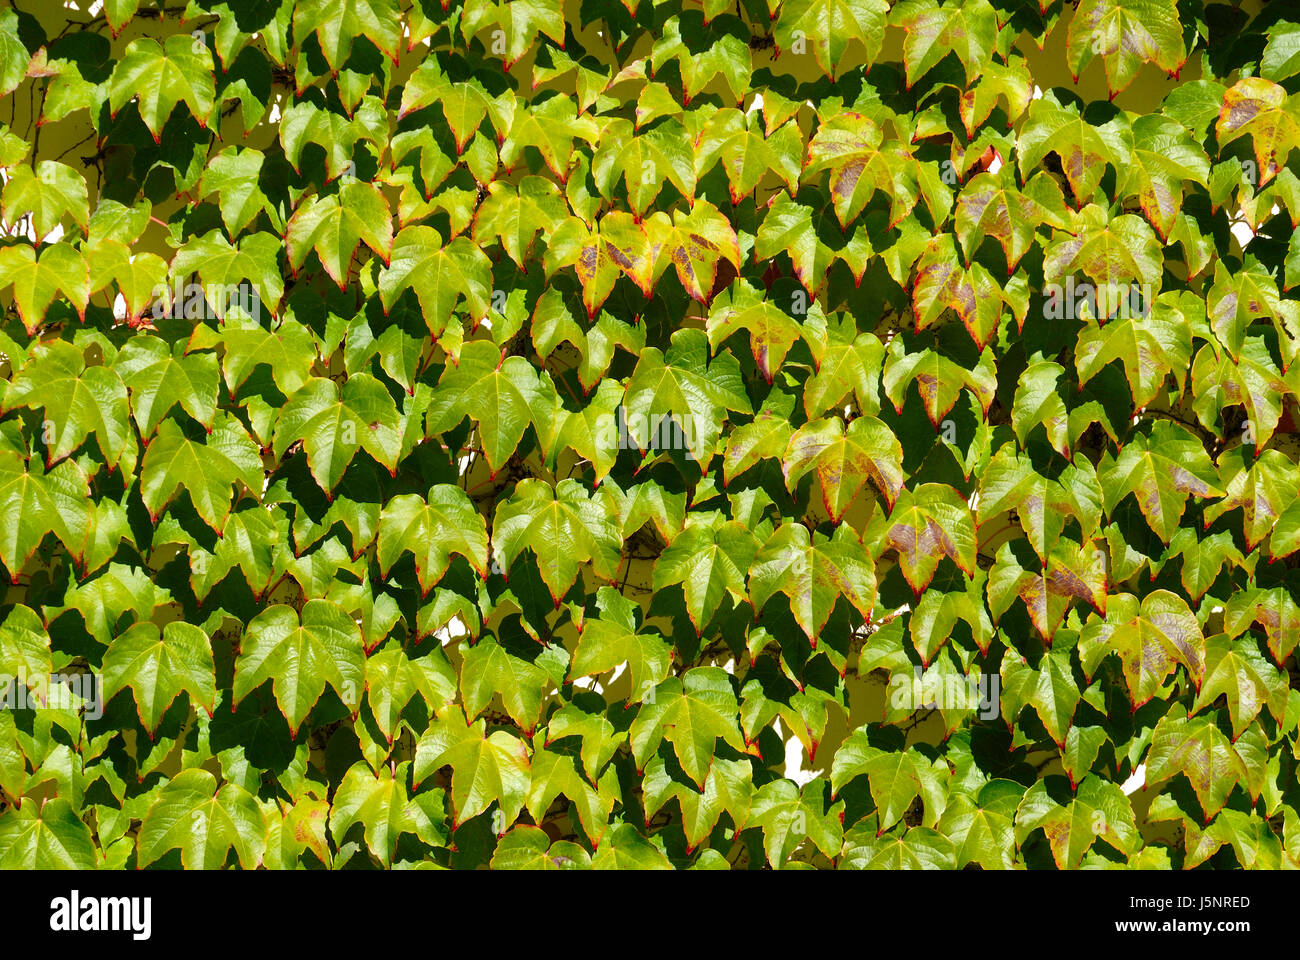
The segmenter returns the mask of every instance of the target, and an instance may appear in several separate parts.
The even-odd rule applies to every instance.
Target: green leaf
[[[128,685],[133,691],[142,725],[152,733],[175,698],[182,691],[188,692],[196,705],[201,705],[211,714],[216,701],[215,669],[211,644],[207,634],[197,626],[182,622],[171,622],[161,629],[153,622],[139,622],[115,638],[103,656],[104,697],[107,701]]]
[[[327,685],[331,686],[350,710],[357,709],[364,680],[365,664],[360,628],[339,606],[326,600],[312,599],[302,607],[301,614],[285,603],[268,607],[248,624],[235,665],[233,696],[236,705],[249,693],[270,678],[276,699],[293,733],[297,730]]]
[[[243,869],[252,869],[260,864],[266,847],[267,825],[261,808],[254,797],[232,782],[219,785],[213,774],[201,768],[192,768],[182,772],[163,786],[146,814],[137,839],[139,866],[146,866],[172,850],[179,850],[182,864],[187,869],[220,869],[233,849]]]
[[[973,520],[966,502],[953,488],[943,484],[927,483],[910,490],[904,489],[894,504],[886,527],[885,538],[888,545],[898,552],[899,564],[907,581],[917,595],[928,585],[942,557],[948,556],[969,576],[973,576],[976,563],[977,538]]]
[[[3,397],[3,409],[7,411],[19,406],[43,409],[48,425],[43,431],[47,446],[46,463],[51,464],[70,455],[94,432],[99,449],[110,465],[118,464],[126,452],[129,440],[126,389],[117,373],[104,365],[87,366],[83,352],[67,341],[55,340],[34,345],[30,352],[31,359],[13,379]]]
[[[368,374],[357,374],[347,379],[341,390],[334,381],[314,377],[296,391],[282,410],[275,429],[273,451],[276,458],[281,458],[292,444],[301,443],[315,481],[327,495],[332,495],[357,450],[362,449],[391,472],[395,472],[402,452],[403,423],[390,394],[381,382]]]
[[[1262,77],[1244,77],[1227,90],[1216,126],[1220,146],[1225,146],[1244,135],[1250,134],[1258,167],[1260,185],[1267,184],[1280,171],[1292,149],[1300,144],[1300,108],[1296,97],[1288,94],[1282,86]]]
[[[445,765],[452,768],[453,829],[487,809],[493,802],[497,802],[506,827],[513,823],[524,804],[531,777],[526,742],[501,729],[487,734],[485,720],[468,725],[459,707],[452,706],[443,711],[429,726],[417,745],[414,763],[414,779],[417,784]]]
[[[908,89],[950,52],[957,55],[964,67],[967,85],[982,72],[994,49],[1000,26],[995,9],[985,0],[964,0],[960,3],[934,5],[918,0],[906,0],[890,10],[890,23],[904,27],[906,34],[903,49]]]
[[[1140,600],[1129,593],[1112,594],[1108,600],[1105,620],[1089,622],[1081,634],[1079,648],[1084,671],[1091,677],[1104,657],[1111,652],[1118,653],[1134,707],[1139,707],[1154,696],[1177,665],[1183,665],[1199,689],[1205,673],[1205,641],[1196,617],[1183,599],[1168,591],[1155,590]]]
[[[1204,811],[1207,824],[1222,807],[1235,786],[1246,779],[1246,767],[1226,735],[1218,728],[1211,717],[1190,718],[1166,715],[1156,724],[1147,758],[1146,783],[1151,787],[1182,772],[1194,789]]]
[[[131,41],[123,57],[114,68],[108,84],[109,104],[115,116],[129,100],[137,99],[141,117],[156,142],[160,141],[163,128],[176,105],[183,101],[200,126],[206,127],[215,99],[214,68],[211,54],[206,45],[197,43],[186,33],[169,36],[161,46],[155,39],[143,37]]]
[[[83,175],[73,168],[57,161],[42,160],[33,167],[18,165],[10,170],[0,198],[0,206],[5,223],[14,224],[23,215],[30,215],[36,241],[44,241],[67,215],[84,231],[89,227],[89,206],[87,186]]]
[[[498,505],[493,522],[493,554],[507,576],[519,553],[526,548],[533,550],[543,579],[556,605],[577,579],[579,565],[590,562],[597,576],[612,579],[618,564],[622,539],[596,500],[592,499],[577,481],[567,478],[553,488],[543,481],[530,478],[519,483],[510,497]]]
[[[602,587],[597,591],[598,617],[585,620],[569,671],[570,680],[612,671],[626,663],[630,675],[631,691],[628,698],[629,702],[640,702],[668,676],[673,651],[656,628],[640,628],[638,612],[634,604],[611,587]]]
[[[1077,78],[1094,56],[1102,56],[1111,96],[1129,86],[1143,63],[1153,63],[1169,74],[1176,73],[1186,60],[1182,27],[1174,0],[1084,0],[1071,22],[1068,39],[1067,60],[1071,73]]]
[[[667,353],[651,346],[643,350],[627,386],[624,399],[628,436],[641,449],[661,447],[658,441],[674,431],[665,428],[666,418],[671,417],[682,430],[686,453],[704,466],[712,454],[728,410],[749,414],[752,410],[741,376],[739,365],[730,353],[722,352],[709,363],[707,334],[699,329],[684,329],[673,332]]]
[[[698,633],[702,633],[712,619],[724,597],[729,595],[736,604],[747,599],[745,586],[746,574],[754,561],[758,545],[752,533],[739,521],[729,521],[714,527],[702,522],[687,525],[660,555],[654,566],[653,586],[656,592],[674,584],[681,584],[685,595],[687,612]]]
[[[1285,714],[1287,686],[1279,671],[1262,656],[1255,641],[1249,637],[1234,640],[1222,633],[1209,639],[1206,644],[1205,675],[1192,712],[1199,712],[1216,701],[1220,695],[1225,697],[1232,722],[1234,739],[1239,738],[1266,703],[1275,719],[1280,721]]]
[[[837,802],[827,811],[824,806],[823,785],[820,781],[809,782],[801,792],[790,780],[778,779],[766,784],[755,793],[750,810],[750,823],[762,829],[763,847],[769,863],[774,869],[782,867],[801,844],[807,839],[827,857],[836,856],[842,843],[842,830],[839,818],[842,814],[843,801]]]
[[[1095,775],[1088,775],[1080,784],[1074,797],[1064,804],[1057,803],[1049,794],[1047,780],[1039,780],[1026,792],[1017,811],[1015,825],[1017,842],[1023,843],[1034,830],[1042,828],[1049,842],[1058,869],[1077,869],[1086,853],[1097,839],[1103,839],[1122,854],[1134,854],[1142,843],[1129,800],[1117,784],[1108,782]]]
[[[236,496],[236,482],[255,497],[259,496],[264,486],[263,461],[259,450],[237,419],[224,412],[202,444],[191,440],[172,419],[163,420],[156,436],[147,448],[140,471],[141,497],[155,523],[165,507],[183,490],[187,492],[196,511],[213,530],[221,531]]]
[[[871,558],[848,528],[840,526],[832,537],[819,533],[811,537],[806,526],[796,523],[785,523],[778,528],[758,552],[749,570],[750,599],[757,612],[772,594],[779,591],[788,596],[794,617],[815,648],[817,639],[841,596],[855,607],[864,619],[870,619],[876,593],[876,576]]]
[[[508,870],[550,870],[591,869],[591,857],[582,847],[567,841],[557,841],[553,843],[542,828],[526,825],[518,825],[500,838],[492,857],[491,865],[493,869]]]
[[[1117,458],[1104,457],[1098,473],[1107,513],[1114,513],[1120,501],[1130,494],[1134,495],[1151,528],[1165,544],[1169,543],[1183,514],[1189,496],[1205,497],[1222,496],[1217,474],[1200,441],[1180,426],[1161,420],[1155,424],[1149,435],[1138,434],[1122,450]]]
[[[30,800],[21,806],[10,806],[0,818],[0,867],[10,870],[94,870],[100,865],[91,831],[81,820],[72,804],[67,799],[56,797],[41,803]]]
[[[721,738],[734,749],[743,752],[745,745],[737,721],[739,710],[730,675],[718,667],[698,667],[686,671],[683,678],[670,677],[656,687],[653,698],[642,703],[629,731],[634,760],[642,768],[664,738],[673,744],[674,752],[684,771],[701,789],[713,760],[717,740]]]
[[[424,498],[411,494],[395,496],[386,502],[380,514],[377,553],[381,571],[385,575],[400,556],[408,552],[414,556],[418,579],[425,596],[446,571],[453,551],[467,558],[483,576],[487,576],[488,544],[486,521],[476,510],[473,503],[461,488],[448,484],[435,484]]]
[[[866,63],[871,64],[879,54],[885,29],[888,6],[883,0],[797,0],[779,7],[780,13],[773,27],[773,34],[779,47],[789,51],[799,40],[810,40],[815,58],[824,73],[834,78],[845,55],[850,39],[858,39],[866,51]]]
[[[787,488],[791,490],[811,470],[815,470],[821,485],[823,502],[828,514],[838,523],[868,477],[892,507],[903,490],[902,450],[899,441],[883,422],[871,415],[854,418],[846,430],[838,416],[810,422],[795,432],[781,461]]]
[[[341,290],[345,290],[358,245],[363,242],[388,264],[396,251],[392,230],[391,214],[386,200],[375,185],[349,180],[340,187],[337,194],[313,197],[298,206],[288,224],[286,240],[290,266],[295,273],[302,268],[310,251],[315,250],[322,265]]]
[[[400,764],[394,773],[385,767],[374,773],[364,762],[359,761],[348,770],[334,795],[328,827],[337,844],[341,846],[347,831],[356,823],[363,824],[367,846],[385,867],[391,866],[399,838],[404,834],[411,834],[435,846],[445,845],[447,838],[442,823],[442,790],[434,790],[421,796],[429,798],[422,802],[408,795],[405,783],[409,763]]]

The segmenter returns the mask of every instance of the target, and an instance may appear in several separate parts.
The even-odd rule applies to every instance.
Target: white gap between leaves
[[[1135,769],[1133,773],[1121,786],[1122,793],[1129,796],[1145,786],[1146,763],[1142,763]]]

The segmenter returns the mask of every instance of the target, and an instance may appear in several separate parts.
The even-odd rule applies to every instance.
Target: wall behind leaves
[[[0,562],[10,582],[0,612],[0,867],[968,868],[1280,867],[1300,864],[1297,786],[1300,504],[1300,303],[1288,293],[1300,277],[1300,17],[1284,5],[1038,0],[623,0],[153,2],[74,2],[0,10]]]

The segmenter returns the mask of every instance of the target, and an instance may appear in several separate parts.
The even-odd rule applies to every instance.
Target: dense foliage
[[[1300,13],[1287,3],[1244,9],[1190,0],[639,0],[190,0],[188,6],[112,0],[0,12],[0,355],[0,561],[11,584],[0,608],[0,673],[12,679],[0,717],[0,865],[12,867],[693,867],[1274,867],[1300,864],[1297,794],[1300,303],[1286,294],[1300,276]]]

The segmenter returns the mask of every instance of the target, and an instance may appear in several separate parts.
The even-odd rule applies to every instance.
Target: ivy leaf
[[[1221,732],[1210,717],[1189,718],[1176,716],[1163,716],[1155,726],[1147,759],[1146,781],[1149,787],[1180,773],[1185,775],[1193,787],[1205,813],[1205,823],[1209,822],[1223,806],[1235,786],[1246,779],[1247,773],[1244,763],[1225,734]]]
[[[825,341],[814,335],[807,337],[817,365],[817,372],[804,383],[804,411],[809,420],[814,420],[852,394],[861,412],[871,414],[878,412],[880,373],[885,351],[879,339],[872,333],[859,333],[851,317],[842,323],[827,326]]]
[[[224,149],[209,161],[198,187],[198,195],[206,197],[216,192],[223,222],[228,236],[233,238],[251,223],[268,205],[269,201],[258,182],[265,158],[262,152],[256,149],[231,146]]]
[[[571,801],[571,809],[594,845],[598,845],[605,832],[616,797],[609,789],[616,776],[612,770],[599,790],[592,788],[579,774],[573,755],[543,749],[536,749],[532,758],[531,781],[527,806],[533,819],[542,819],[554,800],[562,794]]]
[[[341,186],[337,194],[312,197],[299,205],[288,223],[286,241],[290,266],[296,273],[305,263],[308,253],[314,249],[326,271],[342,290],[346,289],[349,274],[359,243],[363,241],[388,264],[395,251],[390,210],[382,194],[375,185],[350,180]],[[408,256],[409,242],[402,252]]]
[[[28,63],[31,58],[19,34],[19,24],[17,12],[8,8],[0,17],[0,63],[5,64],[0,74],[0,96],[6,96],[15,90],[25,79]]]
[[[725,260],[738,270],[740,266],[739,242],[731,223],[710,202],[702,200],[692,204],[688,212],[676,209],[671,220],[661,211],[645,221],[646,232],[657,254],[656,276],[670,261],[684,289],[696,302],[707,303],[711,298],[719,261]]]
[[[156,519],[181,490],[186,491],[200,516],[213,530],[220,531],[226,523],[235,493],[232,488],[237,482],[255,496],[260,495],[265,484],[262,458],[258,448],[235,417],[223,412],[203,444],[186,436],[174,419],[163,420],[143,459],[140,474],[141,496],[152,518]]]
[[[460,688],[467,716],[472,720],[488,706],[494,696],[499,695],[510,717],[530,736],[539,719],[542,691],[548,681],[547,673],[540,667],[511,653],[494,639],[486,637],[465,649],[460,676]]]
[[[780,6],[779,15],[773,26],[773,34],[779,47],[784,50],[792,49],[798,39],[810,40],[815,58],[824,73],[835,79],[851,39],[858,39],[865,49],[867,64],[871,64],[880,53],[889,7],[883,0],[797,0]]]
[[[161,629],[153,622],[138,622],[113,640],[103,658],[104,696],[107,701],[128,685],[133,691],[142,725],[152,734],[169,706],[181,691],[188,692],[194,703],[202,706],[210,713],[216,707],[215,669],[209,636],[199,627],[183,622],[171,622]]]
[[[179,849],[181,861],[186,869],[220,869],[233,849],[243,869],[252,869],[260,864],[266,847],[267,827],[265,817],[255,798],[236,784],[228,782],[219,785],[213,774],[202,768],[191,768],[182,772],[163,786],[145,815],[138,839],[138,859],[141,867],[152,863],[171,850]]]
[[[509,187],[496,180],[490,184],[488,195],[479,206],[475,215],[473,233],[474,243],[481,247],[493,239],[499,239],[508,254],[522,269],[538,233],[551,234],[567,216],[567,207],[557,186],[542,177],[527,176],[515,187]]]
[[[1035,829],[1042,828],[1049,842],[1057,867],[1062,870],[1078,868],[1085,854],[1099,837],[1123,854],[1132,854],[1142,845],[1129,800],[1117,784],[1106,781],[1095,775],[1089,775],[1080,783],[1075,796],[1062,806],[1051,798],[1046,780],[1039,780],[1026,792],[1017,811],[1015,825],[1017,843],[1023,843]]]
[[[506,827],[514,822],[523,806],[532,779],[526,742],[501,729],[488,734],[484,719],[468,725],[459,706],[451,706],[440,712],[417,743],[413,774],[417,785],[444,765],[452,768],[453,829],[486,810],[493,802],[497,802]]]
[[[1106,571],[1100,551],[1090,544],[1078,545],[1066,538],[1058,538],[1045,550],[1043,574],[1023,569],[1015,559],[1007,543],[1000,548],[988,581],[989,608],[995,622],[999,620],[1017,596],[1023,600],[1036,629],[1046,642],[1050,643],[1073,600],[1078,599],[1088,603],[1104,615],[1108,604]]]
[[[1244,77],[1227,90],[1215,128],[1220,145],[1225,146],[1244,135],[1251,136],[1259,171],[1259,185],[1268,184],[1284,165],[1291,150],[1300,144],[1300,108],[1295,95],[1288,95],[1283,86],[1261,77]]]
[[[149,436],[177,403],[198,422],[211,430],[215,419],[219,376],[216,356],[212,354],[186,355],[182,344],[171,347],[163,340],[150,336],[137,336],[128,341],[113,365],[129,392],[132,412],[141,436]]]
[[[123,57],[116,65],[108,82],[109,103],[114,116],[129,101],[138,98],[141,117],[156,142],[160,142],[162,130],[176,105],[183,101],[200,126],[206,127],[215,99],[214,67],[210,51],[205,44],[196,44],[188,34],[181,33],[168,37],[162,46],[152,38],[142,37],[131,41]]]
[[[1082,272],[1099,286],[1089,307],[1095,307],[1096,319],[1103,321],[1126,308],[1132,312],[1131,301],[1134,297],[1129,284],[1138,281],[1158,290],[1162,271],[1162,246],[1145,220],[1127,213],[1110,219],[1100,207],[1091,205],[1075,216],[1074,235],[1064,237],[1049,245],[1045,253],[1044,276],[1055,279]]]
[[[894,339],[888,348],[883,380],[885,391],[898,413],[902,413],[909,384],[915,382],[929,419],[936,429],[953,407],[962,388],[968,388],[986,413],[993,401],[996,388],[992,351],[982,350],[979,362],[973,370],[968,370],[938,351],[928,348],[909,352],[899,339]]]
[[[969,577],[974,575],[977,545],[974,524],[967,504],[953,488],[943,484],[928,483],[919,485],[913,490],[904,489],[892,507],[885,534],[887,544],[897,551],[902,572],[918,597],[929,583],[942,556],[949,556]]]
[[[42,803],[29,802],[20,806],[10,806],[0,818],[0,865],[5,869],[40,870],[93,870],[100,866],[91,832],[79,816],[75,807],[66,798],[54,797]]]
[[[40,619],[33,609],[18,603],[8,613],[0,627],[0,674],[10,678],[15,678],[23,674],[31,678],[47,677],[52,671],[51,643],[49,635]]]
[[[477,422],[484,454],[493,477],[515,452],[530,423],[545,444],[544,430],[554,424],[560,411],[555,389],[547,377],[538,377],[537,370],[522,357],[507,357],[490,341],[475,341],[465,346],[457,366],[445,368],[426,419],[426,431],[431,434],[449,430],[467,414]]]
[[[1114,319],[1102,326],[1085,325],[1074,353],[1080,386],[1087,383],[1107,365],[1117,360],[1123,365],[1136,407],[1144,407],[1153,401],[1170,372],[1182,385],[1191,360],[1192,328],[1189,316],[1163,295],[1156,299],[1148,312]]]
[[[908,89],[949,53],[955,53],[963,65],[968,86],[982,71],[993,51],[1000,27],[995,9],[985,0],[963,0],[959,3],[935,5],[916,0],[907,0],[890,10],[890,23],[904,27],[906,34],[903,49]]]
[[[750,823],[762,829],[764,841],[763,845],[769,864],[774,868],[781,868],[805,839],[809,840],[826,856],[836,856],[842,843],[841,821],[843,801],[836,802],[828,811],[824,807],[823,784],[818,781],[809,782],[801,791],[790,780],[778,779],[766,784],[755,793],[750,810]]]
[[[397,59],[401,19],[395,0],[312,0],[294,6],[293,31],[297,43],[314,31],[319,41],[321,49],[333,73],[337,74],[349,57],[355,36],[365,37],[396,63]]]
[[[42,241],[49,237],[65,216],[69,216],[84,232],[89,226],[89,207],[87,187],[84,177],[74,169],[57,161],[42,160],[33,167],[18,165],[12,169],[0,195],[0,210],[6,223],[15,224],[22,216],[30,215],[36,241]]]
[[[567,479],[554,486],[530,477],[520,482],[511,496],[498,504],[492,526],[494,555],[507,575],[522,549],[530,548],[536,557],[542,578],[557,606],[577,579],[579,564],[591,562],[596,575],[612,580],[619,562],[622,538],[599,505],[576,480]]]
[[[300,613],[284,603],[268,607],[248,624],[235,665],[233,696],[235,706],[249,693],[270,678],[276,699],[292,731],[296,732],[327,684],[333,688],[350,710],[357,709],[364,680],[365,664],[360,628],[339,606],[326,600],[314,599],[305,603]]]
[[[15,246],[0,248],[0,288],[11,285],[13,297],[28,334],[33,334],[44,324],[46,312],[54,298],[60,295],[71,302],[83,317],[90,295],[90,279],[86,261],[79,252],[63,244],[46,245],[38,257],[30,246]]]
[[[749,593],[755,610],[759,611],[774,592],[783,592],[788,598],[796,620],[816,649],[817,639],[841,596],[852,604],[865,619],[870,619],[876,593],[876,578],[873,564],[858,540],[847,528],[840,527],[831,538],[819,533],[812,537],[804,524],[786,523],[779,526],[756,555],[750,568]]]
[[[602,587],[597,591],[598,617],[585,620],[569,671],[569,681],[612,671],[626,663],[630,676],[631,688],[628,702],[640,702],[668,676],[672,655],[672,648],[657,629],[639,626],[637,606],[612,587]],[[563,736],[554,726],[558,715],[552,718],[552,736]]]
[[[1118,192],[1122,196],[1137,195],[1144,213],[1162,239],[1169,237],[1183,202],[1183,181],[1191,180],[1208,188],[1210,164],[1204,151],[1177,120],[1155,115],[1147,115],[1135,119],[1132,126],[1133,145],[1130,152],[1127,174]]]
[[[801,324],[762,294],[750,283],[738,282],[713,302],[706,325],[710,348],[714,350],[737,330],[747,330],[752,352],[766,380],[770,383],[792,345],[801,336]]]
[[[903,489],[902,450],[898,440],[881,420],[870,416],[854,418],[846,431],[839,417],[821,419],[801,427],[793,436],[782,460],[787,489],[791,490],[808,471],[815,469],[822,488],[823,502],[828,514],[838,522],[865,481],[870,478],[892,507]]]
[[[1114,120],[1098,127],[1084,119],[1076,107],[1066,108],[1050,95],[1031,101],[1027,119],[1022,128],[1017,143],[1018,168],[1022,179],[1028,181],[1028,171],[1042,163],[1048,152],[1057,154],[1078,206],[1082,206],[1093,196],[1109,164],[1118,172],[1125,168],[1127,160],[1121,124]]]
[[[653,290],[652,277],[656,258],[644,226],[635,222],[631,215],[614,210],[602,217],[596,229],[576,217],[569,218],[551,234],[548,241],[545,262],[548,275],[565,266],[573,266],[583,289],[583,300],[589,318],[594,317],[609,296],[620,273],[626,273],[648,297]]]
[[[1114,513],[1120,501],[1132,492],[1152,529],[1165,545],[1169,543],[1183,514],[1188,496],[1209,497],[1222,496],[1217,474],[1200,442],[1182,427],[1165,421],[1155,423],[1149,435],[1138,434],[1122,450],[1117,458],[1105,456],[1098,472],[1107,514]]]
[[[580,846],[565,840],[552,843],[549,837],[541,828],[528,825],[518,825],[503,836],[498,842],[492,857],[491,866],[493,870],[545,870],[590,869],[592,857]]]
[[[1240,737],[1266,703],[1275,719],[1281,721],[1286,709],[1287,686],[1277,669],[1262,656],[1255,641],[1249,637],[1233,640],[1225,634],[1218,634],[1206,641],[1205,676],[1192,711],[1197,714],[1221,695],[1225,697],[1232,723],[1234,740]]]
[[[408,794],[405,783],[409,762],[399,765],[395,772],[383,767],[373,773],[364,762],[359,761],[348,770],[334,795],[330,813],[330,832],[340,846],[344,836],[354,824],[362,822],[367,845],[384,866],[391,866],[401,834],[411,834],[432,845],[441,846],[448,840],[441,823],[430,816],[430,808],[437,810],[443,802],[441,789],[429,792],[430,800],[423,803]]]
[[[737,722],[739,710],[730,675],[718,667],[698,667],[687,670],[682,679],[670,676],[654,690],[654,698],[642,704],[629,732],[634,759],[642,768],[664,738],[669,740],[684,771],[702,790],[706,775],[713,760],[716,742],[719,737],[734,749],[743,752],[746,747]]]
[[[41,407],[51,429],[44,431],[48,440],[46,454],[47,465],[68,457],[94,432],[100,451],[111,466],[119,463],[126,452],[129,440],[126,409],[127,399],[126,389],[117,373],[104,365],[86,365],[83,352],[65,340],[52,340],[31,347],[29,361],[10,383],[3,397],[2,406],[5,411],[20,407]]]
[[[357,374],[347,379],[340,391],[338,384],[323,378],[313,378],[295,392],[283,409],[275,428],[273,453],[279,459],[292,444],[301,442],[314,478],[322,490],[331,495],[357,450],[362,449],[391,471],[395,471],[401,454],[403,425],[391,396],[381,382],[368,374]]]
[[[1037,668],[1030,667],[1023,659],[1009,653],[1003,660],[1001,671],[1004,703],[1022,704],[1034,707],[1049,735],[1063,751],[1081,694],[1072,674],[1070,649],[1058,646],[1042,655]],[[1009,724],[1014,722],[1020,706],[1015,706],[1005,714]]]
[[[728,594],[738,603],[746,600],[745,576],[754,560],[758,545],[752,533],[739,521],[728,521],[715,527],[703,522],[687,525],[672,541],[655,562],[653,583],[656,592],[674,584],[681,584],[684,590],[688,614],[698,633],[702,632],[714,616],[724,596]]]
[[[917,263],[917,273],[913,291],[914,329],[918,332],[936,322],[945,309],[952,309],[959,315],[975,343],[982,350],[996,331],[1002,312],[1001,290],[986,269],[978,262],[966,268],[959,266],[951,235],[943,234],[931,241],[926,247]]]
[[[1103,58],[1111,98],[1130,85],[1143,63],[1154,63],[1167,73],[1176,73],[1187,59],[1182,37],[1183,32],[1174,0],[1084,0],[1071,22],[1067,44],[1067,62],[1075,79],[1096,55]]]
[[[651,346],[642,351],[628,384],[624,398],[628,435],[642,450],[651,446],[655,437],[663,435],[662,422],[670,415],[683,429],[686,446],[690,457],[706,465],[716,445],[727,410],[748,414],[752,411],[736,359],[729,352],[722,352],[709,363],[707,334],[699,329],[682,329],[673,332],[667,353]]]
[[[882,129],[866,115],[846,112],[829,118],[819,125],[808,145],[803,177],[807,178],[824,170],[830,170],[830,191],[841,227],[845,227],[860,214],[877,189],[892,198],[889,228],[896,226],[914,208],[917,198],[917,163],[905,146],[895,141],[884,142]]]
[[[955,219],[956,233],[968,263],[986,235],[995,238],[1004,249],[1009,275],[1032,244],[1036,229],[1043,224],[1066,230],[1069,220],[1060,188],[1044,171],[1030,177],[1022,191],[1017,188],[1013,177],[1009,176],[1010,167],[1003,167],[1003,174],[981,173],[969,180],[958,195]]]
[[[437,484],[430,488],[427,498],[412,494],[395,496],[384,504],[379,520],[377,556],[382,574],[386,575],[400,555],[407,552],[413,554],[421,589],[426,595],[447,570],[452,552],[459,553],[470,561],[483,577],[487,576],[488,542],[486,522],[462,489],[450,484]]]
[[[887,751],[871,745],[866,730],[861,728],[851,733],[835,754],[831,774],[832,789],[837,795],[855,776],[864,775],[868,777],[872,798],[876,806],[879,826],[878,835],[898,823],[915,800],[920,798],[924,806],[923,825],[931,828],[942,814],[946,803],[947,779],[931,762],[914,750],[900,751]]]
[[[1014,817],[1025,790],[1021,784],[1002,779],[994,779],[983,785],[976,794],[959,793],[954,796],[945,811],[938,830],[952,841],[956,849],[957,868],[961,869],[970,863],[978,863],[983,869],[1012,869],[1015,857]]]
[[[1108,600],[1105,620],[1089,622],[1080,636],[1079,647],[1083,669],[1091,677],[1104,657],[1113,651],[1118,654],[1134,706],[1139,707],[1151,699],[1178,664],[1183,665],[1198,689],[1205,674],[1205,641],[1199,624],[1185,601],[1169,591],[1155,590],[1140,600],[1128,593],[1112,594]]]
[[[416,225],[402,229],[392,247],[392,260],[380,275],[379,292],[386,310],[391,308],[404,289],[414,289],[433,337],[441,337],[459,301],[463,298],[475,325],[488,315],[491,297],[491,281],[489,261],[479,248],[464,237],[458,237],[444,245],[438,232],[431,227]]]

